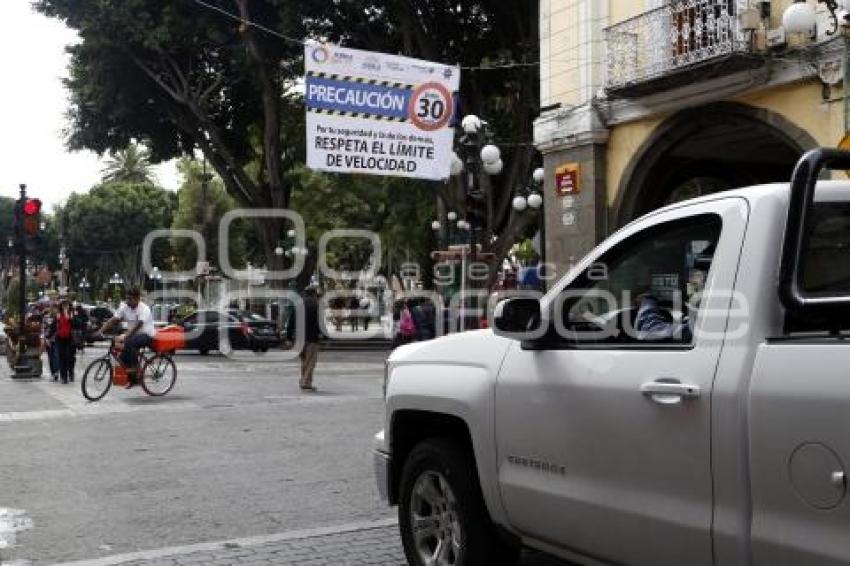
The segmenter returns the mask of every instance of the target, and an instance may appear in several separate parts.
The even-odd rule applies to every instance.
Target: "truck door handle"
[[[639,387],[642,394],[649,397],[655,402],[661,404],[678,404],[687,399],[697,399],[700,395],[700,388],[698,385],[684,384],[676,380],[667,378],[663,378],[655,381],[644,383]]]

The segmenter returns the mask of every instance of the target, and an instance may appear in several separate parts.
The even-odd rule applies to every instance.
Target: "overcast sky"
[[[93,152],[68,152],[63,143],[62,130],[68,126],[65,116],[68,105],[68,94],[60,80],[67,72],[68,57],[64,50],[65,45],[76,41],[76,35],[59,21],[49,19],[31,10],[29,0],[0,0],[0,20],[4,24],[0,39],[0,154],[0,195],[18,197],[18,184],[27,183],[29,195],[41,198],[50,207],[65,200],[71,192],[84,192],[99,181],[103,162]],[[175,191],[180,181],[172,163],[156,168],[159,183]]]

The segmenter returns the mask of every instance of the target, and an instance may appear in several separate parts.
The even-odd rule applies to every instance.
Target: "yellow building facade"
[[[541,82],[542,113],[535,124],[535,144],[545,157],[546,256],[559,276],[603,238],[636,217],[671,202],[740,186],[787,180],[800,154],[813,147],[837,147],[847,132],[850,107],[844,97],[843,81],[847,72],[845,12],[839,11],[834,19],[823,3],[808,0],[815,17],[811,32],[786,32],[782,18],[792,0],[540,0]]]

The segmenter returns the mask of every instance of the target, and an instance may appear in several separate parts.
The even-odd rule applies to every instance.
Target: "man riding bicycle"
[[[141,294],[139,288],[131,288],[126,295],[126,301],[122,303],[111,319],[104,323],[100,330],[101,336],[118,322],[128,322],[127,331],[116,339],[116,344],[123,344],[123,349],[120,359],[123,366],[127,369],[130,380],[128,388],[136,383],[136,373],[137,353],[140,348],[151,346],[155,333],[154,321],[151,310],[140,298]]]

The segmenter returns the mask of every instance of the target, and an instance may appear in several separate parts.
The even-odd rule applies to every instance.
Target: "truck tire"
[[[517,563],[520,550],[503,542],[495,531],[485,506],[478,481],[473,459],[455,444],[443,439],[429,439],[418,444],[412,451],[404,464],[400,481],[399,524],[403,546],[408,562],[412,566],[509,566]]]

